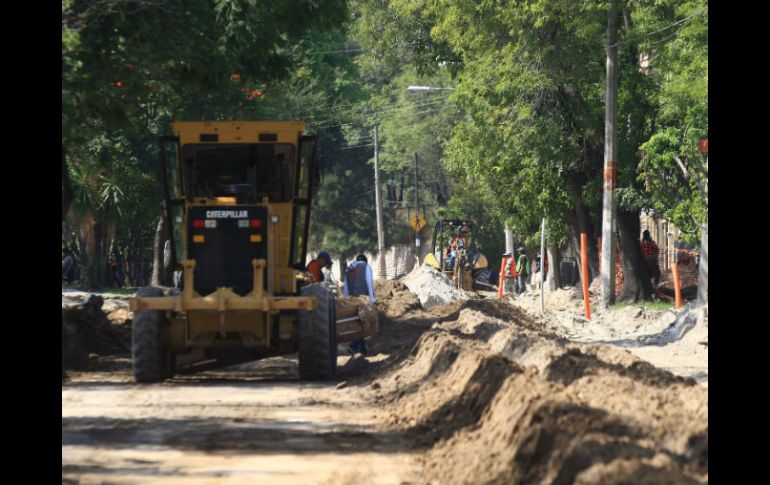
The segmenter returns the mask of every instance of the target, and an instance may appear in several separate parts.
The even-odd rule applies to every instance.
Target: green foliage
[[[430,8],[438,20],[431,33],[461,54],[464,68],[459,74],[458,101],[467,116],[455,126],[452,138],[447,145],[447,166],[455,172],[473,176],[474,183],[487,185],[504,220],[514,231],[517,238],[532,244],[544,213],[557,228],[564,226],[575,201],[574,185],[598,172],[597,160],[591,156],[601,144],[603,110],[596,103],[601,93],[601,39],[603,35],[601,6],[579,2],[533,2],[527,6],[502,8],[494,2],[467,4],[450,1],[435,1]]]
[[[62,130],[75,192],[72,216],[90,214],[130,235],[151,239],[160,196],[155,174],[156,134],[165,132],[172,119],[302,119],[320,140],[325,179],[319,190],[311,224],[310,250],[346,254],[376,249],[372,129],[379,126],[386,244],[412,242],[414,234],[406,222],[415,209],[414,154],[419,156],[421,211],[431,227],[440,212],[477,220],[484,251],[499,254],[504,225],[512,226],[517,240],[539,246],[541,219],[547,216],[549,243],[564,244],[579,210],[598,224],[601,205],[604,144],[606,33],[608,2],[478,0],[351,0],[263,2],[255,0],[164,0],[157,2],[91,2],[62,0]],[[697,151],[698,138],[708,136],[708,13],[706,0],[621,1],[620,26],[618,116],[619,170],[618,207],[625,211],[654,210],[696,238],[699,224],[707,219],[707,159]],[[419,93],[406,92],[408,84],[450,88]],[[640,58],[651,61],[647,69],[640,68]]]
[[[155,2],[94,2],[62,0],[62,136],[75,196],[69,218],[71,227],[79,231],[93,230],[89,219],[108,227],[107,241],[95,242],[103,256],[112,242],[141,254],[149,248],[160,211],[160,185],[157,179],[157,135],[166,133],[172,119],[251,119],[272,114],[285,119],[279,103],[281,87],[301,97],[290,100],[297,106],[324,98],[324,93],[301,77],[324,66],[320,60],[295,76],[294,68],[314,45],[332,38],[311,39],[317,33],[334,30],[348,19],[345,0],[262,2],[254,0],[162,0]],[[269,87],[277,87],[272,103],[259,103]],[[304,84],[305,91],[296,90],[286,80],[294,76],[292,82]],[[93,265],[100,259],[92,254]]]
[[[708,164],[707,156],[698,152],[698,139],[708,136],[708,7],[706,1],[664,1],[659,9],[640,9],[640,14],[645,15],[652,31],[671,26],[659,35],[663,40],[650,39],[641,43],[654,53],[651,64],[657,87],[656,95],[652,98],[658,113],[655,129],[640,147],[644,157],[639,167],[638,180],[643,183],[649,199],[648,207],[672,221],[686,234],[683,238],[689,243],[697,243],[699,236],[699,226],[707,220],[708,203],[707,190]]]

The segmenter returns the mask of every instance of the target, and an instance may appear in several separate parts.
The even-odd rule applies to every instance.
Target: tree
[[[500,2],[486,1],[468,3],[455,0],[428,0],[418,2],[388,1],[386,19],[379,42],[398,46],[413,45],[420,32],[429,31],[433,56],[400,57],[434,66],[441,46],[456,62],[451,63],[458,84],[455,99],[464,114],[445,147],[445,164],[454,173],[472,177],[473,183],[486,186],[504,217],[525,240],[531,240],[544,213],[555,226],[568,228],[575,248],[581,231],[589,234],[589,262],[593,274],[597,273],[596,241],[602,177],[604,54],[607,4],[545,0],[500,7]],[[627,2],[623,4],[622,14],[619,119],[623,121],[619,135],[620,161],[618,229],[623,243],[623,262],[627,283],[621,299],[649,298],[651,289],[641,261],[638,243],[638,216],[648,197],[636,176],[640,161],[639,146],[656,131],[663,106],[655,104],[661,87],[669,104],[680,107],[685,84],[651,77],[639,65],[640,54],[651,52],[651,46],[672,40],[656,34],[669,35],[701,14],[703,2]],[[390,30],[393,25],[420,26],[406,29],[406,38],[396,43]],[[364,2],[371,8],[381,11],[387,8],[380,2]],[[688,58],[688,47],[673,49],[680,57]],[[692,95],[702,104],[707,102],[700,92]]]
[[[103,284],[106,253],[117,242],[144,256],[152,237],[161,202],[155,164],[157,149],[155,139],[174,118],[236,118],[253,112],[247,98],[261,86],[288,75],[297,55],[296,43],[309,32],[332,29],[346,20],[347,12],[344,0],[323,1],[293,0],[266,4],[252,0],[215,1],[103,2],[62,0],[62,134],[63,140],[62,195],[63,207],[75,207],[73,224],[77,226],[92,285]],[[73,204],[69,204],[68,182],[72,182]],[[124,228],[125,239],[116,231]],[[142,200],[127,194],[142,194]]]

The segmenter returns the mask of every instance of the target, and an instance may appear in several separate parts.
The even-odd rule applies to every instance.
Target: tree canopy
[[[127,2],[62,1],[62,133],[73,196],[72,224],[82,226],[87,218],[123,228],[120,234],[152,234],[160,193],[149,184],[154,177],[154,139],[174,119],[302,119],[320,139],[325,178],[312,221],[310,246],[343,257],[376,248],[373,169],[373,127],[378,126],[387,244],[412,241],[413,233],[406,221],[417,210],[415,196],[419,190],[420,211],[431,223],[443,213],[478,219],[483,243],[496,253],[502,242],[502,225],[509,225],[524,244],[539,244],[540,219],[547,216],[549,245],[574,244],[580,231],[593,240],[599,235],[604,155],[605,82],[608,14],[619,19],[618,190],[619,229],[628,242],[639,237],[632,221],[645,209],[666,218],[681,228],[688,243],[697,240],[699,227],[707,218],[707,158],[698,151],[698,141],[708,136],[708,6],[705,0],[623,0],[613,12],[608,1],[533,0],[528,2],[508,0],[353,0],[262,2],[251,0]],[[411,84],[431,87],[421,92],[406,91]],[[415,182],[415,153],[419,164],[419,180]]]

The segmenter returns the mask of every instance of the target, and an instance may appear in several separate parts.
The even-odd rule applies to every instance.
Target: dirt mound
[[[417,295],[423,308],[428,309],[460,300],[466,300],[470,297],[465,291],[455,288],[450,280],[444,275],[429,265],[422,265],[412,270],[402,281],[409,289]]]
[[[412,293],[404,283],[394,280],[375,280],[374,287],[377,308],[389,318],[397,318],[406,313],[420,308],[420,301],[416,294]]]
[[[639,360],[628,351],[605,345],[575,344],[537,330],[526,316],[506,309],[495,301],[470,301],[451,308],[423,334],[404,363],[378,381],[377,401],[387,404],[392,426],[415,438],[416,445],[424,449],[424,480],[433,483],[614,483],[626,481],[637,483],[703,483],[708,478],[708,401],[706,388]]]
[[[99,295],[93,294],[72,296],[68,295],[62,297],[62,369],[69,368],[83,368],[88,367],[91,354],[106,354],[130,352],[131,333],[130,316],[124,308],[116,308],[115,312],[121,312],[125,319],[115,318],[116,324],[111,321],[102,309],[105,300]]]

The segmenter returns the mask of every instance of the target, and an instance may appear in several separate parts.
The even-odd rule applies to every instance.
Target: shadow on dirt
[[[97,445],[101,448],[126,449],[142,446],[161,446],[181,450],[196,450],[212,453],[230,454],[259,452],[263,454],[336,454],[370,452],[391,453],[405,451],[405,441],[400,433],[372,432],[365,425],[276,420],[261,420],[233,418],[187,419],[123,419],[73,417],[62,419],[62,446]]]
[[[668,371],[658,368],[647,362],[638,360],[626,367],[618,364],[611,364],[603,361],[592,355],[585,354],[579,349],[569,349],[568,351],[553,360],[546,369],[546,380],[557,382],[567,385],[587,375],[594,375],[603,369],[635,380],[641,383],[659,388],[665,388],[678,383],[690,386],[698,384],[694,379],[686,379],[675,375]]]

